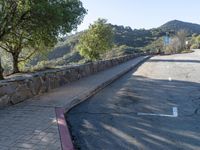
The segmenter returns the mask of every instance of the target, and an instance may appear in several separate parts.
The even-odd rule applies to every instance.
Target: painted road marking
[[[174,117],[178,117],[178,108],[177,107],[173,107],[173,115]]]
[[[172,109],[173,113],[172,115],[162,114],[148,113],[137,113],[137,115],[148,116],[154,116],[167,117],[178,117],[178,108],[177,107],[173,107]]]

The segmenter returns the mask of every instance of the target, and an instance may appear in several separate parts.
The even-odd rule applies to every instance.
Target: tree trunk
[[[19,55],[18,53],[14,53],[12,54],[13,56],[13,73],[19,73],[18,59]]]
[[[1,64],[1,57],[0,59],[0,80],[3,80],[4,79],[3,72],[4,70]]]

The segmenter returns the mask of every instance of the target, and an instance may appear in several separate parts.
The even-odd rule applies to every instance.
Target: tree
[[[0,80],[3,80],[4,79],[3,74],[4,69],[3,68],[1,62],[1,57],[0,60]]]
[[[100,55],[104,53],[108,50],[112,48],[113,44],[113,34],[112,27],[105,22],[108,22],[104,19],[98,19],[92,26],[91,24],[89,28],[80,38],[80,40],[78,46],[79,51],[80,49],[80,54],[84,57],[89,60],[96,60],[100,59]]]
[[[10,33],[12,29],[16,28],[24,19],[27,12],[28,11],[25,11],[19,15],[17,12],[17,3],[20,1],[14,0],[0,0],[0,42],[4,36]],[[3,72],[4,70],[0,62],[0,80],[3,79]]]
[[[187,31],[182,29],[183,30],[178,31],[175,36],[171,38],[169,45],[168,44],[165,50],[165,53],[169,53],[168,54],[172,53],[176,53],[184,51],[187,47],[186,46],[187,35],[188,35]]]
[[[187,32],[186,31],[182,29],[183,30],[178,31],[176,35],[176,36],[180,43],[180,49],[178,50],[184,50],[186,47],[186,42],[185,44],[187,36]]]
[[[2,16],[7,16],[13,18],[12,20],[11,27],[9,27],[9,33],[4,35],[4,36],[0,37],[0,47],[4,50],[12,55],[13,61],[13,73],[19,72],[19,63],[26,61],[32,57],[36,52],[40,53],[43,50],[53,47],[57,42],[59,36],[64,35],[77,27],[77,25],[81,23],[83,18],[86,11],[83,7],[81,2],[78,0],[61,0],[57,1],[53,0],[1,0],[2,10],[0,13],[0,22],[1,20],[3,25],[4,18],[7,18]],[[12,6],[14,10],[10,12],[10,6]],[[12,13],[15,12],[15,14]],[[1,31],[0,35],[1,36]]]
[[[26,15],[27,11],[25,11],[20,14],[18,14],[18,7],[17,9],[18,4],[22,2],[23,1],[17,0],[0,0],[0,40],[6,35],[10,33],[10,31],[18,26],[24,19]]]
[[[181,49],[181,45],[180,41],[177,37],[173,37],[171,40],[169,45],[167,45],[167,47],[165,49],[165,53],[168,54],[176,53],[180,51],[181,50],[184,50],[182,49]]]

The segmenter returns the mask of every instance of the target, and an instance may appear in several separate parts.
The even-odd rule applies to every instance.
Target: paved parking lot
[[[187,150],[195,150],[200,149],[200,51],[196,50],[194,53],[163,56],[157,56],[152,58],[137,69],[130,72],[106,88],[96,95],[74,108],[68,113],[67,118],[71,126],[71,131],[77,147],[83,150],[132,150],[137,149],[146,150],[150,150],[154,149],[159,150],[167,149],[172,150],[182,149]],[[162,116],[163,115],[173,115],[172,107],[178,108],[178,117]],[[138,113],[148,113],[145,115],[138,115]],[[149,114],[155,114],[155,116],[147,115]]]

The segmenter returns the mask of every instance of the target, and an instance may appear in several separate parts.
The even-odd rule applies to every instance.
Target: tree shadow
[[[133,76],[131,71],[130,73],[123,77],[119,80],[109,86],[93,97],[82,103],[71,110],[66,117],[70,125],[72,135],[78,148],[85,150],[103,150],[101,149],[110,150],[123,150],[142,149],[146,150],[151,149],[161,150],[166,149],[188,149],[186,150],[195,149],[193,150],[200,149],[200,83],[177,81],[178,80],[171,81],[146,78],[141,76]],[[153,113],[172,114],[172,107],[178,107],[179,116],[175,118],[152,116],[138,116],[137,113],[140,112]]]

